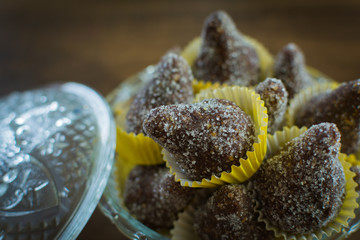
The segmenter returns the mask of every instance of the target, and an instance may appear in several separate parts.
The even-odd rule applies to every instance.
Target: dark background
[[[259,40],[274,54],[288,42],[295,42],[300,46],[305,54],[307,63],[339,81],[348,81],[360,78],[360,1],[353,0],[341,1],[282,1],[278,0],[242,1],[191,1],[187,0],[167,1],[63,1],[16,0],[0,2],[0,96],[16,91],[21,91],[54,82],[74,81],[86,84],[106,95],[128,76],[133,74],[150,64],[155,64],[167,50],[175,46],[183,46],[200,33],[204,19],[213,11],[223,9],[232,16],[240,31]],[[78,239],[125,239],[111,223],[97,209]],[[350,239],[360,239],[359,232]]]

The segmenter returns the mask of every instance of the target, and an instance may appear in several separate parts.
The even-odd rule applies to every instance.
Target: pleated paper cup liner
[[[116,155],[115,158],[115,162],[113,168],[114,172],[114,176],[116,180],[116,187],[119,193],[119,195],[121,198],[124,191],[125,186],[128,176],[131,171],[137,164],[132,163],[118,157],[120,156]]]
[[[124,129],[125,129],[126,123],[126,114],[128,111],[130,106],[133,99],[129,99],[129,100],[118,102],[115,106],[114,105],[112,110],[115,118],[116,126],[120,127]]]
[[[200,239],[195,232],[194,225],[194,215],[195,209],[193,205],[189,205],[184,211],[178,215],[178,219],[174,222],[174,226],[172,230],[170,231],[171,235],[171,240],[190,240],[188,239],[195,240],[200,240]]]
[[[119,159],[123,159],[128,162],[135,164],[144,165],[155,165],[164,163],[163,158],[161,154],[161,148],[154,140],[147,136],[141,133],[140,134],[128,133],[124,130],[118,126],[117,131],[117,135],[116,154],[118,155]]]
[[[308,101],[312,99],[312,98],[328,91],[331,91],[335,89],[339,84],[335,82],[326,82],[322,83],[317,83],[312,86],[305,89],[301,91],[290,101],[289,106],[287,110],[286,117],[286,124],[287,126],[291,126],[295,125],[295,121],[297,112],[308,103]]]
[[[244,112],[250,116],[254,123],[255,129],[256,139],[251,149],[247,151],[246,158],[239,158],[239,166],[233,165],[231,168],[230,172],[223,171],[219,176],[213,175],[210,179],[204,178],[200,181],[195,181],[186,176],[176,163],[176,160],[172,154],[165,150],[163,150],[164,159],[170,169],[170,172],[175,175],[175,180],[179,182],[182,186],[199,188],[209,188],[228,183],[241,183],[247,180],[257,171],[261,164],[266,153],[266,147],[267,127],[268,119],[267,110],[264,106],[264,102],[260,98],[260,96],[253,91],[245,87],[234,86],[232,87],[226,87],[213,90],[205,90],[199,93],[195,98],[195,102],[213,98],[224,99],[230,100],[239,106]]]
[[[316,83],[321,83],[336,82],[336,81],[322,72],[317,69],[314,68],[310,66],[306,66],[306,69],[307,71]]]
[[[151,165],[162,164],[164,163],[163,158],[161,152],[161,148],[155,141],[141,133],[142,134],[129,133],[125,131],[126,115],[132,102],[131,98],[124,101],[118,101],[114,107],[113,105],[113,112],[115,117],[117,129],[116,140],[116,148],[114,168],[114,175],[117,181],[117,187],[121,195],[128,175],[134,166],[139,165]]]
[[[360,160],[360,148],[354,155],[354,157],[358,160]]]
[[[261,205],[257,200],[256,202],[255,211],[259,213],[258,220],[265,223],[267,230],[273,231],[276,238],[288,240],[304,240],[323,239],[323,237],[329,237],[333,234],[337,233],[348,226],[351,219],[355,217],[355,213],[354,212],[358,205],[356,201],[358,194],[355,190],[357,185],[353,179],[355,175],[350,169],[351,165],[347,160],[352,157],[342,153],[339,153],[339,158],[344,170],[346,183],[345,190],[345,195],[342,206],[339,211],[336,217],[325,226],[314,232],[306,234],[294,234],[283,231],[266,219],[261,210]],[[281,148],[289,141],[305,132],[307,130],[306,126],[300,129],[295,126],[290,128],[286,127],[282,131],[278,131],[273,135],[268,135],[268,150],[267,154],[271,155],[272,153],[276,152]]]
[[[179,213],[176,221],[174,221],[174,225],[172,229],[170,230],[171,238],[173,240],[173,239],[180,240],[186,240],[190,239],[197,240],[199,239],[195,232],[193,225],[194,223],[194,215],[195,209],[203,204],[209,199],[216,189],[212,188],[213,189],[205,189],[199,190],[198,189],[197,194],[191,202],[184,210],[184,211]]]
[[[351,156],[350,154],[346,160],[348,162],[353,166],[360,166],[360,160],[355,154],[351,154]]]
[[[350,155],[349,155],[347,159],[345,160],[351,164],[351,167],[360,167],[360,161],[358,157],[355,156],[357,155],[352,154]],[[360,208],[357,208],[355,211],[355,213],[357,217],[351,221],[349,225],[351,226],[355,224],[356,224],[357,221],[359,221]],[[357,203],[360,205],[360,195],[357,199]],[[360,193],[358,187],[357,186],[356,190],[359,195]],[[356,172],[355,174],[357,174]]]
[[[201,91],[207,89],[216,89],[218,88],[227,86],[227,84],[223,84],[217,83],[206,82],[201,80],[194,79],[192,84],[193,86],[194,95],[198,94]]]
[[[181,56],[185,58],[189,65],[189,66],[193,66],[198,55],[201,47],[202,41],[201,37],[196,37],[186,45],[181,53]]]
[[[160,164],[164,163],[163,158],[161,154],[161,148],[154,140],[147,136],[142,133],[138,134],[131,132],[129,133],[125,131],[125,118],[127,113],[128,107],[123,109],[119,108],[115,108],[114,112],[117,120],[117,136],[116,149],[117,159],[134,164],[145,165],[153,165]]]

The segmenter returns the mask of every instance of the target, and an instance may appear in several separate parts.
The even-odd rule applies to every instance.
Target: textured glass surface
[[[87,221],[95,207],[105,185],[111,167],[115,140],[115,128],[110,112],[105,102],[96,92],[82,85],[73,83],[68,83],[20,93],[14,93],[0,100],[0,239],[32,239],[75,238]],[[80,223],[72,224],[73,219],[80,219],[85,223]],[[82,210],[81,204],[87,204],[86,211]],[[96,186],[91,186],[100,184],[100,189]]]
[[[129,214],[123,204],[122,200],[119,196],[119,192],[116,184],[115,173],[116,169],[113,169],[113,173],[111,175],[107,186],[101,199],[100,204],[101,209],[106,216],[109,217],[119,230],[125,235],[131,239],[169,239],[147,227],[138,221]],[[154,70],[153,66],[149,66],[148,68],[136,75],[129,78],[110,94],[107,99],[113,109],[117,108],[120,102],[128,104],[142,85],[148,81],[149,77]],[[323,238],[323,240],[339,240],[347,237],[360,228],[360,210],[359,207],[356,211],[356,218],[351,221],[348,228],[344,229],[339,233],[333,235],[329,238]],[[320,83],[329,81],[327,77],[320,73],[315,69],[309,68],[309,71],[312,75],[314,79]]]

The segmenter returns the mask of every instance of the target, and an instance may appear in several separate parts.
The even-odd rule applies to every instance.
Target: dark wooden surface
[[[303,49],[308,64],[319,69],[338,81],[349,81],[360,77],[360,2],[355,0],[349,1],[277,1],[262,0],[258,1],[144,1],[37,1],[14,0],[0,2],[0,97],[16,90],[21,91],[54,82],[72,81],[81,82],[94,88],[105,96],[128,76],[157,61],[170,47],[183,46],[194,37],[200,34],[202,24],[206,16],[213,11],[220,9],[226,10],[233,18],[242,32],[258,39],[273,53],[289,42],[295,42]],[[78,239],[125,239],[113,225],[97,209]],[[360,234],[356,234],[351,239],[360,239]]]

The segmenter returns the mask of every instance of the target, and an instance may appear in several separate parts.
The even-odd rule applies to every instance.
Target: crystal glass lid
[[[83,85],[75,83],[66,83],[21,93],[14,93],[0,100],[0,239],[72,239],[76,238],[92,214],[101,196],[106,185],[113,161],[115,145],[115,124],[110,110],[106,102],[98,93]]]

